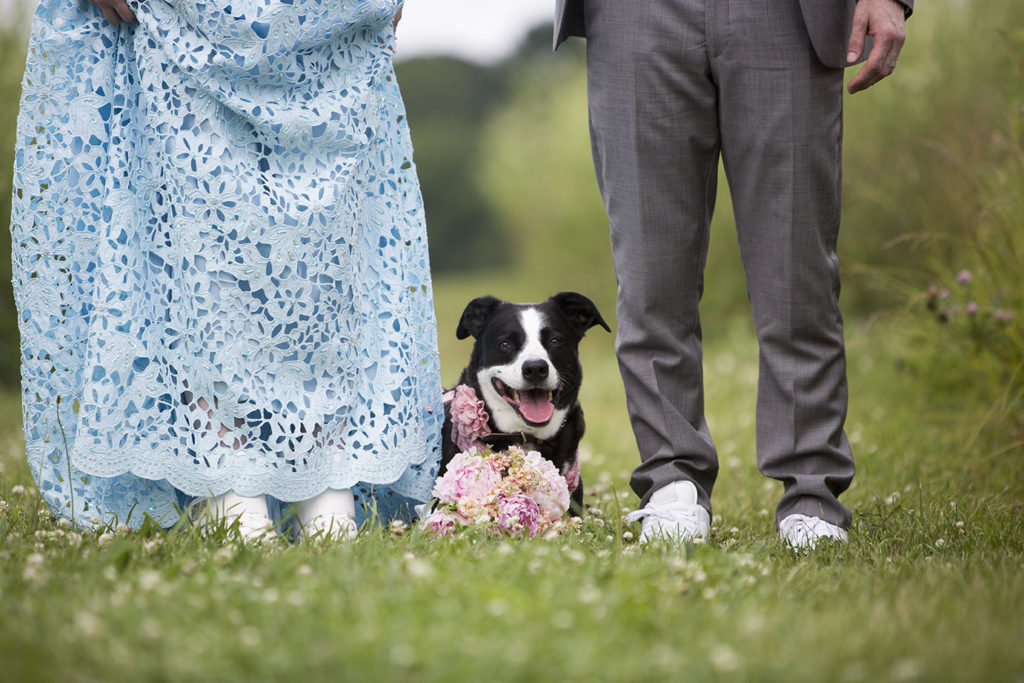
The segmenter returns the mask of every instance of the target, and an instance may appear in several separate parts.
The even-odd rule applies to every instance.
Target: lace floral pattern
[[[226,492],[302,501],[329,488],[354,488],[385,518],[406,500],[428,501],[440,453],[441,393],[423,210],[401,98],[394,76],[392,18],[399,0],[358,0],[341,3],[312,0],[151,0],[133,4],[139,23],[112,27],[90,3],[43,0],[35,14],[18,124],[12,232],[15,292],[22,334],[24,418],[29,464],[50,507],[78,521],[141,521],[143,511],[166,524],[174,522],[183,497]]]

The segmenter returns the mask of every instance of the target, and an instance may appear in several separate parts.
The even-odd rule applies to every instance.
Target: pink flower
[[[970,316],[975,316],[979,311],[979,307],[977,303],[973,301],[966,303],[965,312]]]
[[[1013,320],[1014,316],[1012,312],[1004,309],[998,309],[993,312],[993,317],[997,320],[1005,323],[1009,322]]]
[[[489,503],[501,485],[502,475],[489,458],[471,452],[464,452],[456,455],[449,464],[446,473],[436,481],[431,495],[445,503],[459,504],[460,507],[474,508]]]
[[[537,503],[546,520],[552,522],[560,519],[569,507],[569,492],[565,478],[560,475],[553,464],[535,451],[530,451],[524,458],[525,464],[535,471],[537,476],[535,484],[525,492]]]
[[[466,520],[458,514],[443,510],[437,510],[428,515],[424,522],[428,533],[432,538],[436,538],[454,536],[457,530],[466,524]]]
[[[461,451],[482,452],[485,448],[479,440],[481,436],[489,432],[489,417],[484,402],[478,398],[473,388],[466,385],[459,385],[454,389],[454,393],[451,403],[450,412],[452,420],[452,438]]]
[[[531,538],[536,535],[540,527],[541,512],[537,503],[524,494],[515,494],[510,496],[502,496],[498,498],[498,510],[497,521],[501,528],[512,534],[519,534],[526,530]]]
[[[973,278],[971,272],[965,269],[959,272],[957,276],[957,282],[962,285],[969,284]]]

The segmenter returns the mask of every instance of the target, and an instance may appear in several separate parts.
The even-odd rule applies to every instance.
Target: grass
[[[680,680],[795,681],[1024,680],[1024,573],[1021,449],[1000,455],[998,434],[975,439],[971,451],[961,449],[971,434],[962,420],[933,408],[923,379],[904,371],[906,350],[893,323],[850,326],[852,401],[849,433],[858,454],[859,475],[844,501],[856,511],[850,544],[803,556],[790,553],[774,537],[771,513],[780,485],[763,480],[754,467],[752,417],[757,355],[746,323],[708,331],[708,407],[722,460],[712,544],[680,550],[638,548],[621,515],[636,503],[625,484],[635,459],[609,335],[594,334],[584,342],[584,402],[589,424],[583,469],[593,513],[578,534],[553,539],[429,542],[417,533],[367,529],[356,544],[250,548],[219,538],[204,540],[194,533],[75,533],[55,523],[40,507],[21,452],[17,397],[0,397],[0,541],[0,680],[328,680]],[[454,328],[469,281],[438,283],[442,338]],[[455,345],[443,349],[449,383],[466,351]]]

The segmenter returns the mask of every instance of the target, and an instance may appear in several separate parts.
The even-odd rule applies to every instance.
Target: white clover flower
[[[414,578],[421,579],[431,577],[434,573],[433,566],[427,561],[423,559],[414,557],[410,560],[407,560],[405,564],[407,573]]]
[[[97,537],[97,543],[101,548],[105,547],[113,540],[114,536],[111,532],[106,532]]]
[[[716,645],[711,650],[709,654],[709,662],[714,669],[723,672],[732,672],[737,670],[741,663],[740,656],[733,649],[726,645]]]
[[[601,592],[594,584],[586,584],[581,587],[577,594],[577,599],[584,604],[593,604],[599,601],[603,597]]]
[[[147,592],[151,591],[158,587],[162,582],[162,577],[159,571],[153,570],[144,570],[138,576],[138,586],[142,591]]]
[[[566,630],[572,627],[574,623],[573,615],[567,611],[563,610],[558,612],[552,617],[552,625],[561,630]]]
[[[145,540],[142,545],[142,549],[146,554],[151,556],[155,554],[163,544],[163,536],[156,536],[151,539]]]
[[[226,565],[234,558],[235,552],[234,546],[230,545],[226,545],[219,548],[213,555],[213,560],[220,565]]]
[[[26,560],[22,575],[23,580],[33,583],[40,583],[44,580],[43,565],[45,561],[45,557],[39,553],[33,553],[26,557]]]
[[[26,490],[24,486],[20,485],[14,485],[11,490],[11,495],[16,496],[20,496],[25,494]]]
[[[493,599],[487,603],[485,608],[488,613],[489,614],[494,617],[500,617],[507,613],[508,609],[508,604],[506,601],[499,599]]]
[[[74,620],[75,628],[87,638],[95,637],[102,631],[102,621],[93,613],[86,611],[75,613]]]
[[[152,640],[160,639],[161,633],[160,621],[153,617],[146,617],[139,626],[139,631],[143,637]]]

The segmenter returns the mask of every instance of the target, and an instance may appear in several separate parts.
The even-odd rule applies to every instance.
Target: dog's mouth
[[[492,378],[492,385],[502,399],[512,406],[526,423],[532,426],[543,426],[551,420],[555,409],[554,403],[562,391],[561,385],[554,391],[538,388],[518,390],[512,388],[497,378]]]

